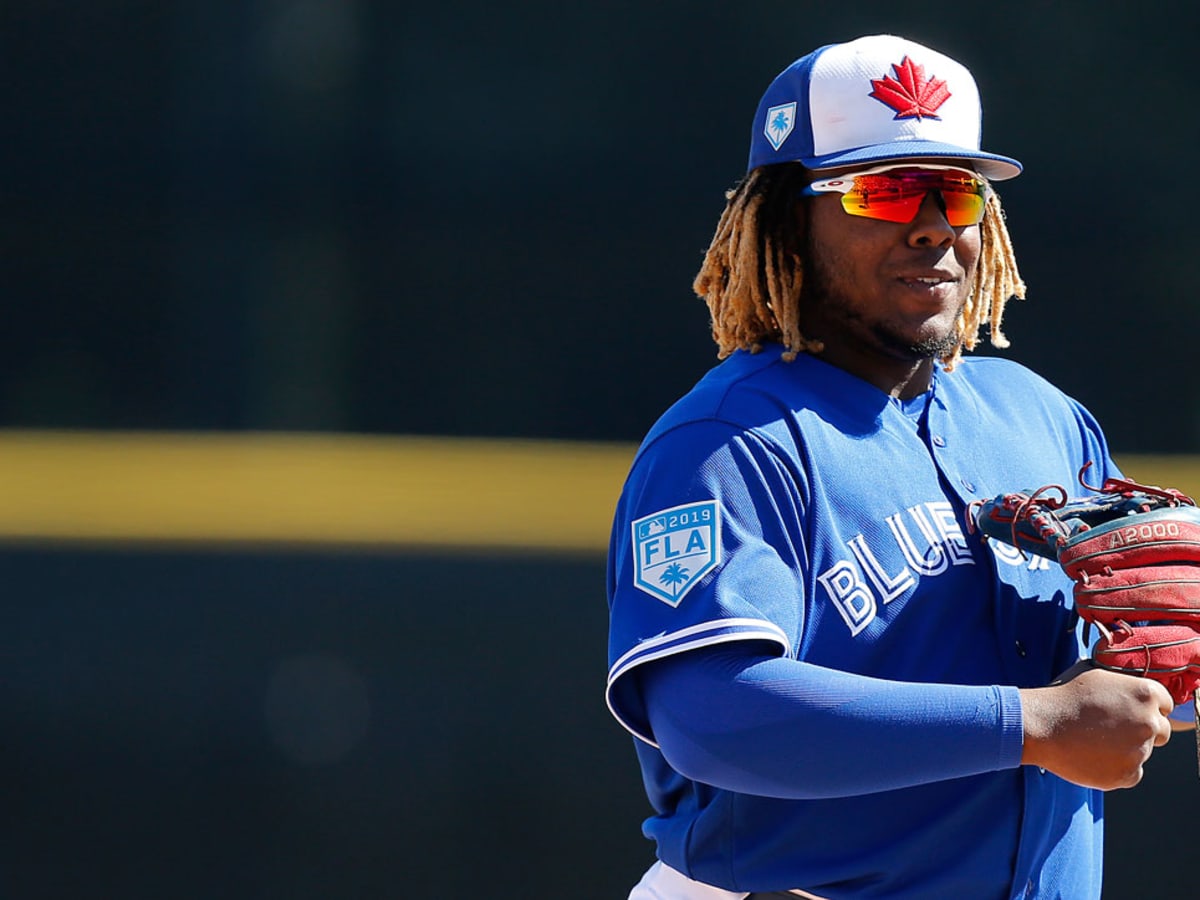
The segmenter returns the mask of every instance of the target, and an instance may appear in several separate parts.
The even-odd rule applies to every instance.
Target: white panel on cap
[[[900,38],[874,36],[831,47],[815,59],[810,82],[810,104],[814,141],[814,156],[820,156],[866,146],[915,139],[947,143],[974,150],[979,149],[980,121],[978,92],[972,76],[964,66],[941,54]],[[896,110],[872,96],[872,79],[895,78],[894,66],[899,65],[906,55],[923,68],[926,79],[938,78],[946,82],[950,96],[936,111],[937,118],[921,117],[895,119]]]

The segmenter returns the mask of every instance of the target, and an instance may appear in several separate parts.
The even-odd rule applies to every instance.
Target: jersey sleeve
[[[631,674],[644,663],[692,649],[735,641],[760,641],[781,655],[791,655],[803,622],[804,597],[802,573],[806,551],[801,525],[804,502],[803,473],[781,451],[750,431],[713,420],[674,427],[645,447],[635,461],[615,514],[609,557],[608,588],[610,610],[608,704],[615,717],[637,737],[655,743]]]

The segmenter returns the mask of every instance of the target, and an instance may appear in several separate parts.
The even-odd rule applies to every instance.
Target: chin
[[[916,345],[910,348],[910,357],[915,360],[940,360],[952,354],[956,344],[951,343],[949,344],[940,344],[936,345],[926,344]]]
[[[925,328],[914,333],[886,332],[878,332],[877,336],[884,345],[912,360],[939,359],[953,353],[960,343],[957,329],[950,330]]]

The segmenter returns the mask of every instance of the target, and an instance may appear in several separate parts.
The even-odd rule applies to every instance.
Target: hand
[[[1048,687],[1021,690],[1025,740],[1021,763],[1040,766],[1075,784],[1105,790],[1135,786],[1143,777],[1143,766],[1155,748],[1167,743],[1173,730],[1168,716],[1174,705],[1170,694],[1162,684],[1151,680],[1104,670],[1085,662],[1076,665]]]

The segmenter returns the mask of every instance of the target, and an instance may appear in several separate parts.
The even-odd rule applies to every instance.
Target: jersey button
[[[946,443],[945,439],[940,435],[933,435],[932,440],[933,444],[938,447],[945,447]]]
[[[1023,644],[1020,640],[1015,640],[1015,648],[1018,655],[1023,658],[1027,656],[1026,650]]]
[[[963,488],[970,493],[975,493],[975,487],[973,483],[968,480],[964,478],[959,480]]]

